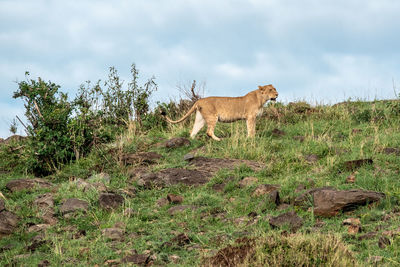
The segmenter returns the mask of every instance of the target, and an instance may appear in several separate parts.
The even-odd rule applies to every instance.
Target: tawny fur
[[[180,123],[189,117],[192,113],[196,111],[196,116],[194,125],[190,137],[194,138],[197,133],[201,130],[205,123],[207,124],[207,134],[215,140],[219,141],[221,139],[214,135],[214,129],[217,121],[224,122],[232,122],[238,120],[245,119],[247,126],[248,136],[251,137],[255,136],[256,117],[262,114],[263,106],[268,100],[275,99],[279,96],[275,88],[271,85],[267,85],[263,86],[259,86],[259,89],[250,92],[244,96],[238,97],[210,97],[199,99],[181,119],[174,121],[165,116],[166,120],[171,123]]]

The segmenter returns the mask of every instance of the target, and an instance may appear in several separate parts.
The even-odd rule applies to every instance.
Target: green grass
[[[190,146],[173,149],[160,148],[153,145],[161,139],[180,136],[187,137],[190,130],[187,126],[175,125],[163,131],[139,135],[126,134],[119,141],[96,150],[90,156],[64,168],[49,179],[59,186],[53,191],[59,223],[49,228],[45,234],[46,243],[31,253],[26,250],[35,234],[25,232],[30,225],[42,223],[33,206],[34,198],[50,190],[13,193],[7,191],[4,186],[9,180],[26,176],[9,172],[1,175],[0,189],[6,198],[6,208],[19,216],[21,220],[15,233],[0,240],[0,248],[12,243],[12,248],[0,253],[0,265],[33,266],[46,259],[54,266],[66,265],[85,266],[104,265],[107,260],[119,260],[135,249],[139,254],[150,252],[155,265],[186,266],[206,264],[207,259],[226,246],[235,244],[237,238],[247,236],[256,239],[255,257],[241,263],[245,266],[252,266],[304,264],[308,266],[323,266],[335,264],[369,265],[370,256],[383,256],[383,265],[390,266],[400,265],[400,235],[389,236],[391,244],[384,248],[379,248],[378,241],[384,231],[394,231],[400,227],[400,217],[397,212],[400,196],[400,155],[381,153],[385,147],[400,147],[400,120],[397,102],[356,102],[333,106],[320,106],[313,109],[305,103],[287,105],[275,104],[276,113],[269,107],[264,117],[258,119],[256,138],[246,139],[246,127],[243,121],[230,124],[217,124],[216,135],[224,139],[220,142],[211,141],[202,130]],[[192,188],[182,185],[151,189],[137,188],[136,197],[127,197],[124,206],[111,212],[100,209],[98,205],[98,193],[95,189],[84,192],[68,179],[72,177],[86,178],[103,170],[111,175],[109,190],[117,192],[122,188],[136,184],[127,174],[128,168],[119,163],[116,157],[107,152],[111,148],[116,148],[121,152],[155,151],[163,155],[162,161],[148,168],[154,171],[176,167],[188,167],[182,156],[199,147],[199,155],[210,157],[256,160],[265,164],[265,168],[257,173],[244,166],[218,172],[207,185]],[[258,184],[279,184],[281,200],[290,204],[298,194],[294,191],[301,183],[308,188],[326,186],[332,186],[338,189],[350,189],[355,188],[384,192],[388,198],[377,204],[363,207],[332,218],[317,218],[311,210],[289,207],[304,219],[304,224],[295,235],[287,237],[280,235],[284,229],[272,229],[268,222],[269,218],[284,213],[268,201],[268,197],[252,197],[252,192]],[[73,197],[89,201],[89,212],[79,213],[71,218],[63,218],[58,210],[63,200]],[[172,216],[168,212],[172,204],[161,207],[157,206],[157,200],[171,193],[183,196],[185,205],[192,205],[197,207]],[[352,172],[343,169],[343,161],[372,157],[374,162],[372,166],[363,166],[357,170],[355,184],[347,184],[345,180]],[[123,223],[126,234],[123,241],[110,241],[102,235],[102,230]],[[360,218],[363,231],[355,235],[348,234],[347,227],[342,225],[343,220],[352,217]],[[186,233],[192,241],[186,246],[165,245],[180,233]],[[257,184],[247,188],[240,188],[237,183],[246,176],[254,176],[258,178]],[[374,238],[360,241],[358,237],[371,231],[378,232]],[[223,193],[214,191],[212,186],[219,183],[226,183]],[[311,153],[318,156],[318,162],[310,163],[304,158]],[[284,136],[276,137],[271,134],[275,127],[285,132]],[[122,213],[128,207],[134,211],[130,218]],[[321,228],[314,228],[314,223],[321,220],[325,223]],[[251,212],[257,212],[257,221],[252,224]],[[80,230],[86,234],[76,238],[70,238]],[[304,262],[295,261],[296,255],[303,255]],[[293,139],[294,136],[304,136],[303,142]],[[171,259],[171,254],[179,257],[176,263]],[[383,220],[386,215],[392,216],[389,220]],[[27,254],[25,259],[15,256]],[[320,259],[321,255],[327,256],[325,260]],[[328,249],[335,245],[339,249]]]

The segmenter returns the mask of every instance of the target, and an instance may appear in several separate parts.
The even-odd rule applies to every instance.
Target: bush
[[[59,86],[51,82],[46,82],[38,77],[37,81],[32,79],[20,82],[18,90],[13,95],[14,98],[22,98],[25,102],[25,114],[29,123],[26,129],[30,137],[26,149],[28,157],[27,165],[29,170],[31,170],[38,175],[46,175],[57,169],[61,165],[71,160],[74,156],[73,148],[70,141],[68,125],[72,111],[71,105],[67,100],[67,94],[59,92]],[[29,75],[27,71],[26,75],[27,79]]]
[[[138,86],[138,72],[134,63],[131,68],[132,80],[128,85],[127,90],[123,90],[123,83],[120,79],[115,68],[111,66],[108,80],[103,84],[108,87],[104,91],[100,85],[100,80],[93,86],[88,82],[81,86],[74,100],[68,101],[67,94],[60,92],[60,86],[50,82],[46,82],[39,78],[37,80],[29,79],[29,73],[26,71],[26,81],[18,82],[18,88],[13,97],[23,99],[25,103],[25,115],[28,121],[27,132],[30,137],[27,142],[25,150],[27,159],[27,170],[41,176],[53,173],[66,163],[87,155],[93,148],[99,144],[110,142],[129,125],[129,121],[134,118],[141,127],[143,123],[147,129],[159,124],[157,115],[149,113],[149,99],[151,95],[157,88],[154,78],[149,79],[143,86]]]

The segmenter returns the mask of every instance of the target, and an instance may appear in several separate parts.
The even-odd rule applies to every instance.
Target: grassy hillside
[[[192,123],[171,126],[163,131],[155,130],[139,134],[131,129],[120,136],[116,142],[98,147],[88,156],[64,168],[54,175],[44,178],[55,186],[13,192],[6,186],[9,181],[19,178],[34,177],[3,167],[0,183],[0,189],[5,197],[5,208],[20,217],[13,234],[2,237],[0,241],[0,265],[16,266],[59,265],[92,266],[142,264],[161,266],[235,265],[250,266],[365,266],[377,264],[388,266],[400,265],[400,103],[396,101],[360,102],[312,107],[305,103],[277,104],[265,108],[264,116],[257,120],[257,133],[255,138],[247,139],[245,122],[241,121],[229,124],[217,124],[216,135],[224,139],[218,143],[207,137],[203,129],[189,144],[174,148],[167,148],[162,142],[173,137],[188,137]],[[385,193],[385,198],[379,202],[357,207],[350,211],[327,218],[314,215],[312,198],[302,207],[294,206],[294,200],[307,189],[329,186],[339,190],[360,189]],[[144,174],[172,168],[194,169],[189,160],[183,158],[189,153],[196,157],[251,160],[260,164],[261,168],[255,169],[243,164],[217,170],[206,184],[200,186],[147,184],[141,179]],[[291,229],[290,225],[272,227],[269,219],[289,211],[294,211],[304,221],[298,229]],[[54,223],[44,217],[43,210],[37,206],[37,198],[47,192],[54,201]],[[123,196],[123,204],[110,210],[102,207],[99,196],[104,190]],[[18,160],[18,147],[21,143],[2,144],[2,167]],[[254,195],[256,187],[263,184],[277,185],[281,204],[274,203],[268,194]],[[88,203],[86,211],[65,213],[61,207],[69,198],[77,198]],[[163,156],[151,162],[136,162],[131,158],[139,152],[155,152]],[[343,162],[359,159],[372,159],[372,163],[348,169]],[[347,225],[342,222],[348,218],[359,219],[357,223]],[[175,201],[167,200],[169,193],[183,198]],[[174,207],[182,208],[174,213]]]

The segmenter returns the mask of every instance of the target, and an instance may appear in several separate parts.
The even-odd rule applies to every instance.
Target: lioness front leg
[[[247,118],[246,122],[247,126],[248,137],[253,137],[255,136],[256,122],[256,118],[254,117],[249,117],[251,118]]]

